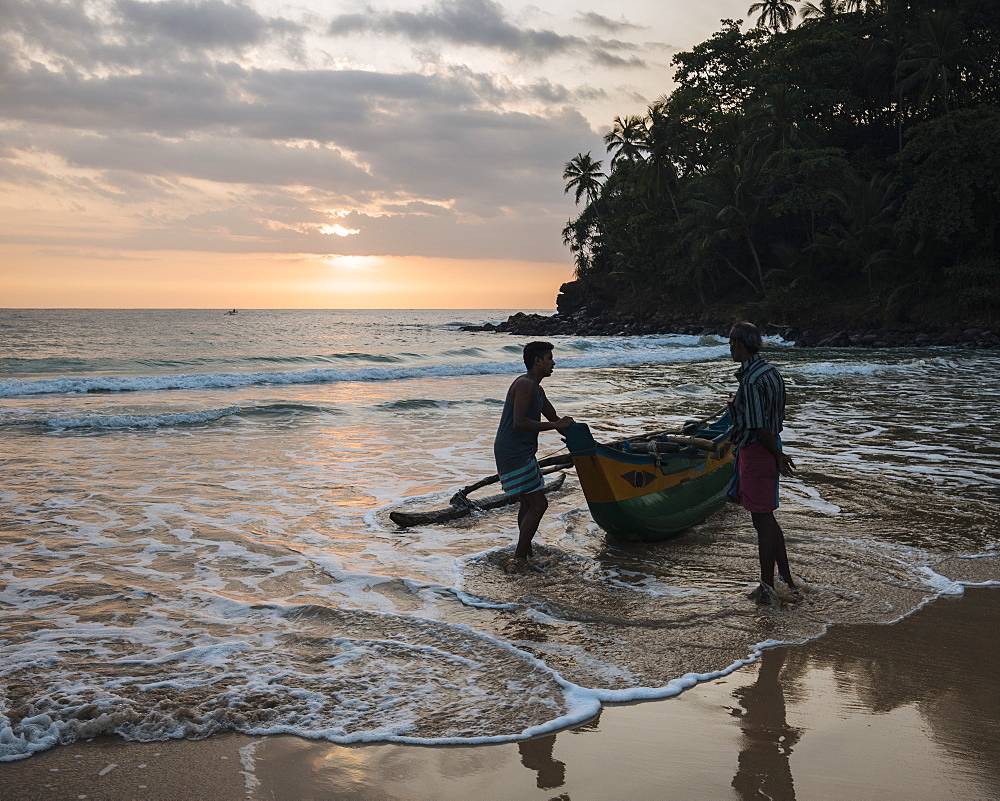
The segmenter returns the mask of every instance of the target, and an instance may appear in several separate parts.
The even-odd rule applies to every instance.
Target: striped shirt
[[[776,369],[762,359],[759,354],[755,354],[734,373],[739,383],[739,388],[730,406],[730,410],[733,423],[733,445],[739,449],[760,439],[755,429],[768,428],[777,437],[781,433],[785,407],[786,395],[784,382]]]

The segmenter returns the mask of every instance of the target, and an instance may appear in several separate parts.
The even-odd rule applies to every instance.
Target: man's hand
[[[555,421],[555,427],[558,432],[562,433],[571,425],[575,423],[575,420],[571,417],[565,416]]]
[[[790,456],[782,452],[778,457],[777,461],[780,474],[788,477],[792,477],[794,473],[794,463]]]

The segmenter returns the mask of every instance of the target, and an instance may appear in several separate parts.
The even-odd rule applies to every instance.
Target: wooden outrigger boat
[[[570,455],[553,456],[538,461],[544,475],[575,466],[593,518],[605,531],[622,538],[655,541],[674,535],[705,519],[724,504],[734,465],[728,411],[723,409],[707,419],[686,424],[681,431],[669,432],[659,431],[608,444],[596,443],[587,424],[574,424],[564,433]],[[388,516],[400,527],[445,523],[468,515],[516,503],[518,498],[501,494],[474,499],[470,494],[500,480],[496,473],[457,491],[445,507],[417,512],[394,510]],[[544,492],[559,490],[566,475],[561,474],[545,482]]]
[[[592,516],[599,526],[612,535],[631,540],[656,541],[675,535],[704,520],[726,503],[726,494],[734,471],[734,459],[728,410],[721,410],[718,419],[687,423],[682,435],[661,434],[645,441],[634,440],[607,445],[597,444],[587,424],[575,423],[565,431],[567,444]]]

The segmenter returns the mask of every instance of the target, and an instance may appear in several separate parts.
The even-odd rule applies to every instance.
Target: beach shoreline
[[[982,799],[1000,797],[1000,690],[989,677],[985,660],[1000,632],[1000,594],[995,587],[968,587],[962,596],[942,596],[897,623],[833,626],[827,634],[802,645],[768,647],[755,663],[665,700],[606,706],[597,718],[575,727],[528,741],[479,746],[339,745],[286,735],[259,737],[230,733],[203,739],[134,744],[111,736],[58,747],[26,759],[0,765],[0,796],[7,801],[50,799],[253,801],[268,799],[568,799],[757,798],[877,798],[883,801],[944,798]]]

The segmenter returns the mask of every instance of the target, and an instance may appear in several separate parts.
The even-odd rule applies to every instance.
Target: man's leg
[[[797,587],[792,578],[790,571],[783,532],[776,520],[775,525],[777,528],[777,545],[776,558],[778,573],[784,583],[791,589],[796,589]]]
[[[779,574],[784,582],[791,588],[795,588],[790,572],[782,529],[772,513],[751,513],[753,524],[758,534],[758,547],[761,577],[761,583],[773,588],[774,578],[774,569],[777,562]]]
[[[773,587],[773,577],[776,558],[776,536],[774,529],[777,524],[772,513],[751,513],[753,525],[757,533],[759,562],[760,568],[760,582],[769,587]]]
[[[515,558],[526,558],[532,554],[531,542],[536,532],[542,518],[549,504],[542,490],[521,495],[521,504],[518,517],[519,537],[515,552]]]

